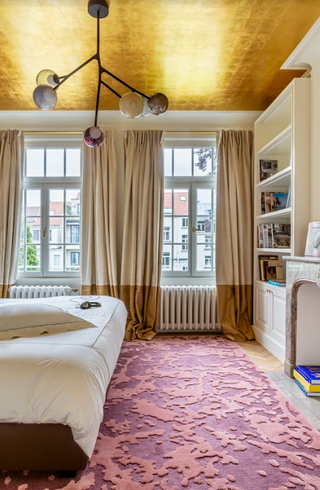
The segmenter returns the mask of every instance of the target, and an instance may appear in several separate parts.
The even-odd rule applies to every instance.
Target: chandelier
[[[57,105],[57,91],[62,84],[67,81],[70,77],[94,60],[98,62],[98,84],[96,98],[94,125],[87,128],[84,132],[84,141],[88,146],[93,148],[101,146],[105,139],[105,133],[98,125],[98,114],[101,84],[120,99],[119,108],[122,114],[129,118],[145,117],[151,114],[159,116],[167,111],[169,103],[168,99],[165,94],[158,92],[148,96],[132,87],[118,77],[102,66],[100,56],[100,19],[107,17],[109,12],[109,6],[106,0],[90,0],[88,3],[88,13],[93,17],[97,19],[97,50],[95,54],[67,75],[59,76],[53,71],[49,69],[40,70],[36,78],[37,86],[33,93],[33,99],[38,108],[42,110],[51,110]],[[107,75],[130,90],[122,96],[102,79],[102,75]]]

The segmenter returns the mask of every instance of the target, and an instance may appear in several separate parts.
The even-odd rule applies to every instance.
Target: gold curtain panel
[[[280,71],[280,67],[320,15],[320,0],[134,0],[110,0],[110,15],[101,22],[101,56],[104,66],[137,89],[149,94],[161,90],[169,96],[171,110],[263,110],[277,96],[293,77],[300,76],[302,72]],[[26,110],[35,109],[32,98],[36,75],[42,68],[51,68],[61,76],[71,71],[95,52],[96,22],[87,13],[87,0],[0,0],[1,51],[0,56],[0,110]],[[58,92],[57,110],[94,110],[97,72],[94,62],[65,83]],[[100,109],[118,109],[118,98],[103,88]],[[123,94],[126,90],[110,81],[111,85]]]

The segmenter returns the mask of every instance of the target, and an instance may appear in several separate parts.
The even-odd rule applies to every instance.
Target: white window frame
[[[82,149],[82,139],[81,135],[73,135],[69,134],[61,135],[38,134],[33,136],[26,135],[25,140],[25,153],[27,149],[55,149],[59,148],[70,149],[81,149],[81,159],[80,161],[81,177],[26,177],[26,157],[24,160],[24,171],[23,190],[34,189],[41,189],[41,228],[40,237],[41,253],[40,257],[41,263],[41,271],[18,271],[18,279],[23,278],[79,278],[81,275],[81,270],[76,272],[68,271],[50,271],[49,255],[50,229],[49,221],[50,217],[49,212],[49,189],[80,189],[82,203],[82,170],[83,166],[82,162],[83,158]],[[47,232],[45,237],[43,237],[43,228],[47,228]],[[81,236],[81,209],[80,211],[80,238]],[[81,254],[81,239],[78,248]],[[65,245],[65,235],[63,243]],[[44,166],[44,175],[46,168]],[[64,256],[63,265],[65,260]]]
[[[189,203],[188,227],[184,228],[188,237],[188,271],[167,271],[163,270],[160,277],[168,279],[181,278],[186,280],[188,278],[202,278],[200,277],[215,279],[215,269],[213,266],[213,271],[197,271],[196,242],[196,232],[192,233],[192,227],[197,228],[197,214],[196,189],[212,189],[213,198],[216,186],[216,176],[165,176],[164,185],[164,189],[188,189]],[[164,148],[200,148],[211,147],[216,148],[217,142],[216,135],[212,135],[200,134],[196,136],[192,134],[182,133],[181,135],[167,136],[164,143]],[[214,265],[215,257],[214,221],[212,218],[212,235],[213,245],[212,249],[213,255],[211,260]],[[172,253],[173,253],[174,233],[172,229]],[[213,216],[215,216],[215,204],[213,200]]]

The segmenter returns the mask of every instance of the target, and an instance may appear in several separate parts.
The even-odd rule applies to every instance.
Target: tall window
[[[163,249],[162,270],[163,276],[209,276],[214,277],[215,227],[216,165],[216,148],[215,139],[211,134],[210,138],[197,139],[185,137],[178,140],[166,140],[164,152],[165,176],[164,219]]]
[[[19,276],[34,276],[51,277],[75,276],[80,274],[80,230],[81,218],[80,214],[81,192],[81,143],[77,140],[66,141],[54,139],[46,140],[40,138],[36,140],[27,140],[25,155],[21,234],[20,233]]]

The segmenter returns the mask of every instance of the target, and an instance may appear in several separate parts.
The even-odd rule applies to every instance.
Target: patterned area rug
[[[159,337],[151,342],[138,341],[124,344],[105,407],[105,416],[93,456],[87,469],[72,480],[61,479],[53,474],[19,473],[7,472],[0,476],[0,489],[39,490],[136,490],[142,488],[148,490],[212,489],[219,490],[253,490],[320,489],[320,435],[306,420],[265,374],[258,369],[237,344],[221,337]]]

